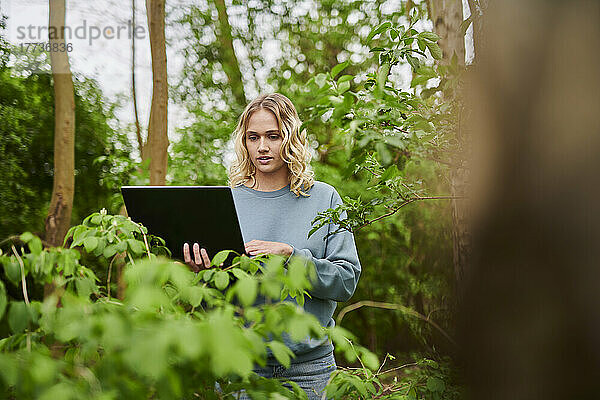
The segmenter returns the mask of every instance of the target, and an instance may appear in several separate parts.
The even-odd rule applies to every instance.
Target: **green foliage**
[[[356,399],[368,399],[372,398],[406,400],[429,399],[435,400],[463,398],[462,388],[456,384],[456,377],[449,368],[447,361],[439,363],[429,359],[421,359],[415,362],[384,370],[385,363],[388,359],[392,360],[396,358],[388,354],[380,366],[376,369],[360,368],[342,368],[334,372],[331,382],[327,388],[327,395],[333,398]],[[401,372],[401,379],[397,379]]]
[[[265,365],[268,349],[282,365],[289,366],[294,355],[284,343],[284,333],[294,340],[329,336],[340,349],[348,351],[348,333],[340,328],[323,329],[313,315],[307,313],[300,307],[315,271],[301,259],[294,258],[287,263],[282,256],[265,256],[253,258],[237,255],[230,267],[205,269],[195,274],[184,265],[156,255],[165,250],[162,239],[150,235],[144,227],[120,215],[110,215],[104,211],[87,216],[82,224],[71,228],[65,241],[71,249],[56,248],[44,249],[38,237],[26,232],[18,238],[25,246],[9,255],[0,255],[0,263],[11,285],[22,290],[23,298],[7,298],[4,285],[0,286],[0,324],[7,323],[9,330],[0,340],[0,389],[16,398],[48,398],[59,395],[68,398],[193,398],[230,398],[242,388],[253,394],[277,394],[282,398],[306,398],[295,383],[290,391],[279,381],[259,378],[252,371],[254,365]],[[108,294],[110,282],[101,284],[94,272],[80,264],[80,252],[110,260],[110,266],[123,260],[123,278],[127,287],[122,299],[113,298]],[[51,283],[55,290],[41,301],[27,299],[26,277],[38,283]],[[364,348],[351,345],[374,367],[378,358]],[[213,256],[212,264],[220,265],[231,251],[225,251]],[[215,391],[215,382],[219,383],[221,391]],[[258,295],[269,301],[257,302]],[[284,292],[286,301],[280,301]]]

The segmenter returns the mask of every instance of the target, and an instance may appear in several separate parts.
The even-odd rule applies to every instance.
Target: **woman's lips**
[[[257,158],[258,162],[262,164],[267,164],[274,158],[270,157],[266,157],[264,158],[260,157],[262,158]]]

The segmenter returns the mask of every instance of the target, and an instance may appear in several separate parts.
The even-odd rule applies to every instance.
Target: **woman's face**
[[[269,176],[287,173],[287,166],[280,156],[280,149],[283,141],[275,115],[270,111],[263,109],[259,109],[251,114],[248,123],[245,138],[245,142],[252,162],[256,168],[258,174],[265,174]]]

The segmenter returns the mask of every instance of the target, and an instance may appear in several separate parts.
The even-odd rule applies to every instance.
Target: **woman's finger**
[[[206,268],[210,268],[211,264],[206,249],[202,248],[201,250],[202,258],[204,262],[204,267]]]
[[[200,254],[200,247],[198,243],[194,243],[193,248],[194,258],[194,262],[198,265],[202,265],[202,260]]]
[[[190,250],[189,249],[189,245],[186,241],[186,243],[184,243],[183,248],[184,262],[187,264],[191,262]]]

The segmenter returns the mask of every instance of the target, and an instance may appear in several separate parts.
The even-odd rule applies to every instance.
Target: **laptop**
[[[240,254],[245,252],[244,243],[234,202],[231,188],[227,186],[123,186],[121,190],[128,216],[134,221],[140,223],[145,226],[150,234],[164,239],[173,259],[183,260],[183,243],[190,243],[190,250],[193,259],[193,243],[198,242],[201,248],[206,249],[211,260],[220,250],[233,250]],[[231,253],[224,265],[230,264],[235,255]]]

